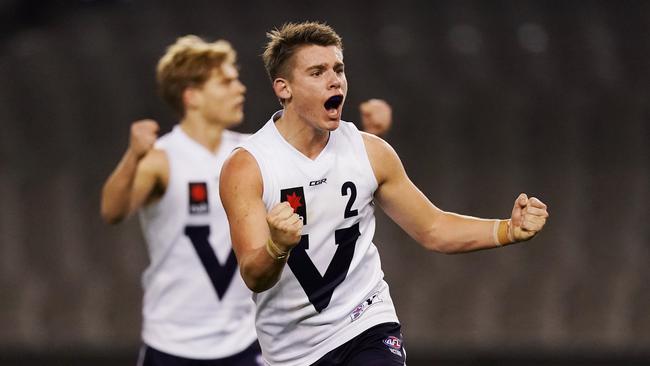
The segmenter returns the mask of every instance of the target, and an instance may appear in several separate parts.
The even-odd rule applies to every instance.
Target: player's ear
[[[201,95],[196,88],[191,87],[187,87],[183,92],[182,97],[183,103],[185,107],[186,110],[196,106],[200,103]]]
[[[287,80],[283,78],[276,78],[273,82],[273,88],[275,93],[278,98],[282,100],[286,100],[290,99],[292,95],[291,90],[291,88]]]

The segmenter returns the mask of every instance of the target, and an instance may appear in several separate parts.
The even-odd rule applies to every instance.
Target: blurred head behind
[[[222,40],[207,42],[195,35],[187,35],[177,39],[175,43],[169,46],[166,52],[158,62],[156,76],[159,92],[164,101],[183,119],[194,119],[199,118],[209,123],[218,123],[228,127],[240,123],[243,117],[243,107],[245,88],[239,79],[239,75],[236,63],[236,53],[228,41]]]

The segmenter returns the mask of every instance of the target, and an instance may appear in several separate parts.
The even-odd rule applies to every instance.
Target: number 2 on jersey
[[[309,300],[319,313],[328,306],[334,291],[339,284],[343,282],[347,275],[354,253],[357,240],[360,236],[359,221],[350,227],[336,230],[334,234],[334,241],[337,246],[334,256],[327,268],[325,275],[322,277],[306,251],[309,247],[309,235],[302,235],[300,242],[293,250],[288,260],[288,265],[305,291]],[[344,218],[350,218],[358,215],[358,210],[352,208],[357,196],[357,189],[353,182],[344,182],[340,192],[344,196],[350,195],[344,213]]]

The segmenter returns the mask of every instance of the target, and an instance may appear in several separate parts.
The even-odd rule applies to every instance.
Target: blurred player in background
[[[170,133],[158,138],[159,125],[151,119],[132,123],[128,149],[104,185],[101,203],[102,218],[109,223],[117,223],[138,211],[151,263],[141,278],[144,289],[142,337],[144,344],[138,363],[145,366],[208,365],[261,365],[262,361],[254,327],[255,313],[250,291],[243,283],[231,245],[229,229],[219,195],[219,176],[222,164],[230,152],[249,135],[228,130],[242,123],[246,87],[239,80],[235,51],[228,42],[221,40],[211,43],[190,35],[178,39],[160,60],[157,69],[157,82],[162,98],[179,114],[180,122]],[[382,104],[379,109],[365,106],[366,120],[376,134],[386,131],[391,123],[390,107],[375,100],[374,105]]]
[[[532,238],[544,225],[548,214],[542,201],[523,194],[516,198],[510,220],[483,219],[442,211],[431,203],[409,179],[397,154],[383,139],[360,131],[351,123],[340,120],[347,91],[341,39],[331,27],[318,23],[291,23],[269,33],[269,42],[264,53],[264,61],[276,95],[284,109],[274,113],[265,125],[227,158],[221,176],[220,194],[229,220],[233,244],[245,283],[253,291],[257,309],[256,326],[265,361],[274,366],[333,365],[404,365],[406,358],[399,321],[381,267],[378,251],[373,243],[375,202],[414,239],[427,249],[448,253],[458,253],[498,247]]]
[[[384,137],[388,132],[391,126],[392,118],[392,110],[389,104],[383,100],[379,99],[371,99],[360,104],[360,113],[363,130],[368,133]]]

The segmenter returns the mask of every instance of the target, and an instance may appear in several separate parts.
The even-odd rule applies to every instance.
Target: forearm
[[[479,218],[448,212],[441,212],[433,224],[430,230],[423,236],[424,240],[423,245],[429,249],[449,254],[461,253],[493,248],[501,246],[511,242],[507,235],[506,231],[501,230],[501,234],[499,237],[499,225],[501,220]],[[501,229],[505,229],[502,225]]]
[[[108,223],[114,224],[119,222],[129,215],[131,208],[131,192],[132,192],[139,160],[130,150],[127,150],[118,165],[104,184],[102,192],[101,209],[102,218]]]
[[[287,262],[288,257],[278,259],[271,256],[266,248],[263,246],[250,251],[244,260],[240,262],[240,270],[245,283],[252,291],[258,293],[267,290],[275,285],[279,280],[283,270]]]
[[[288,259],[289,251],[301,241],[302,220],[295,212],[288,202],[278,203],[268,211],[262,198],[264,190],[260,171],[257,162],[250,153],[243,149],[237,149],[224,163],[220,177],[220,197],[228,218],[233,248],[236,254],[242,277],[248,288],[257,293],[267,290],[278,282]]]

